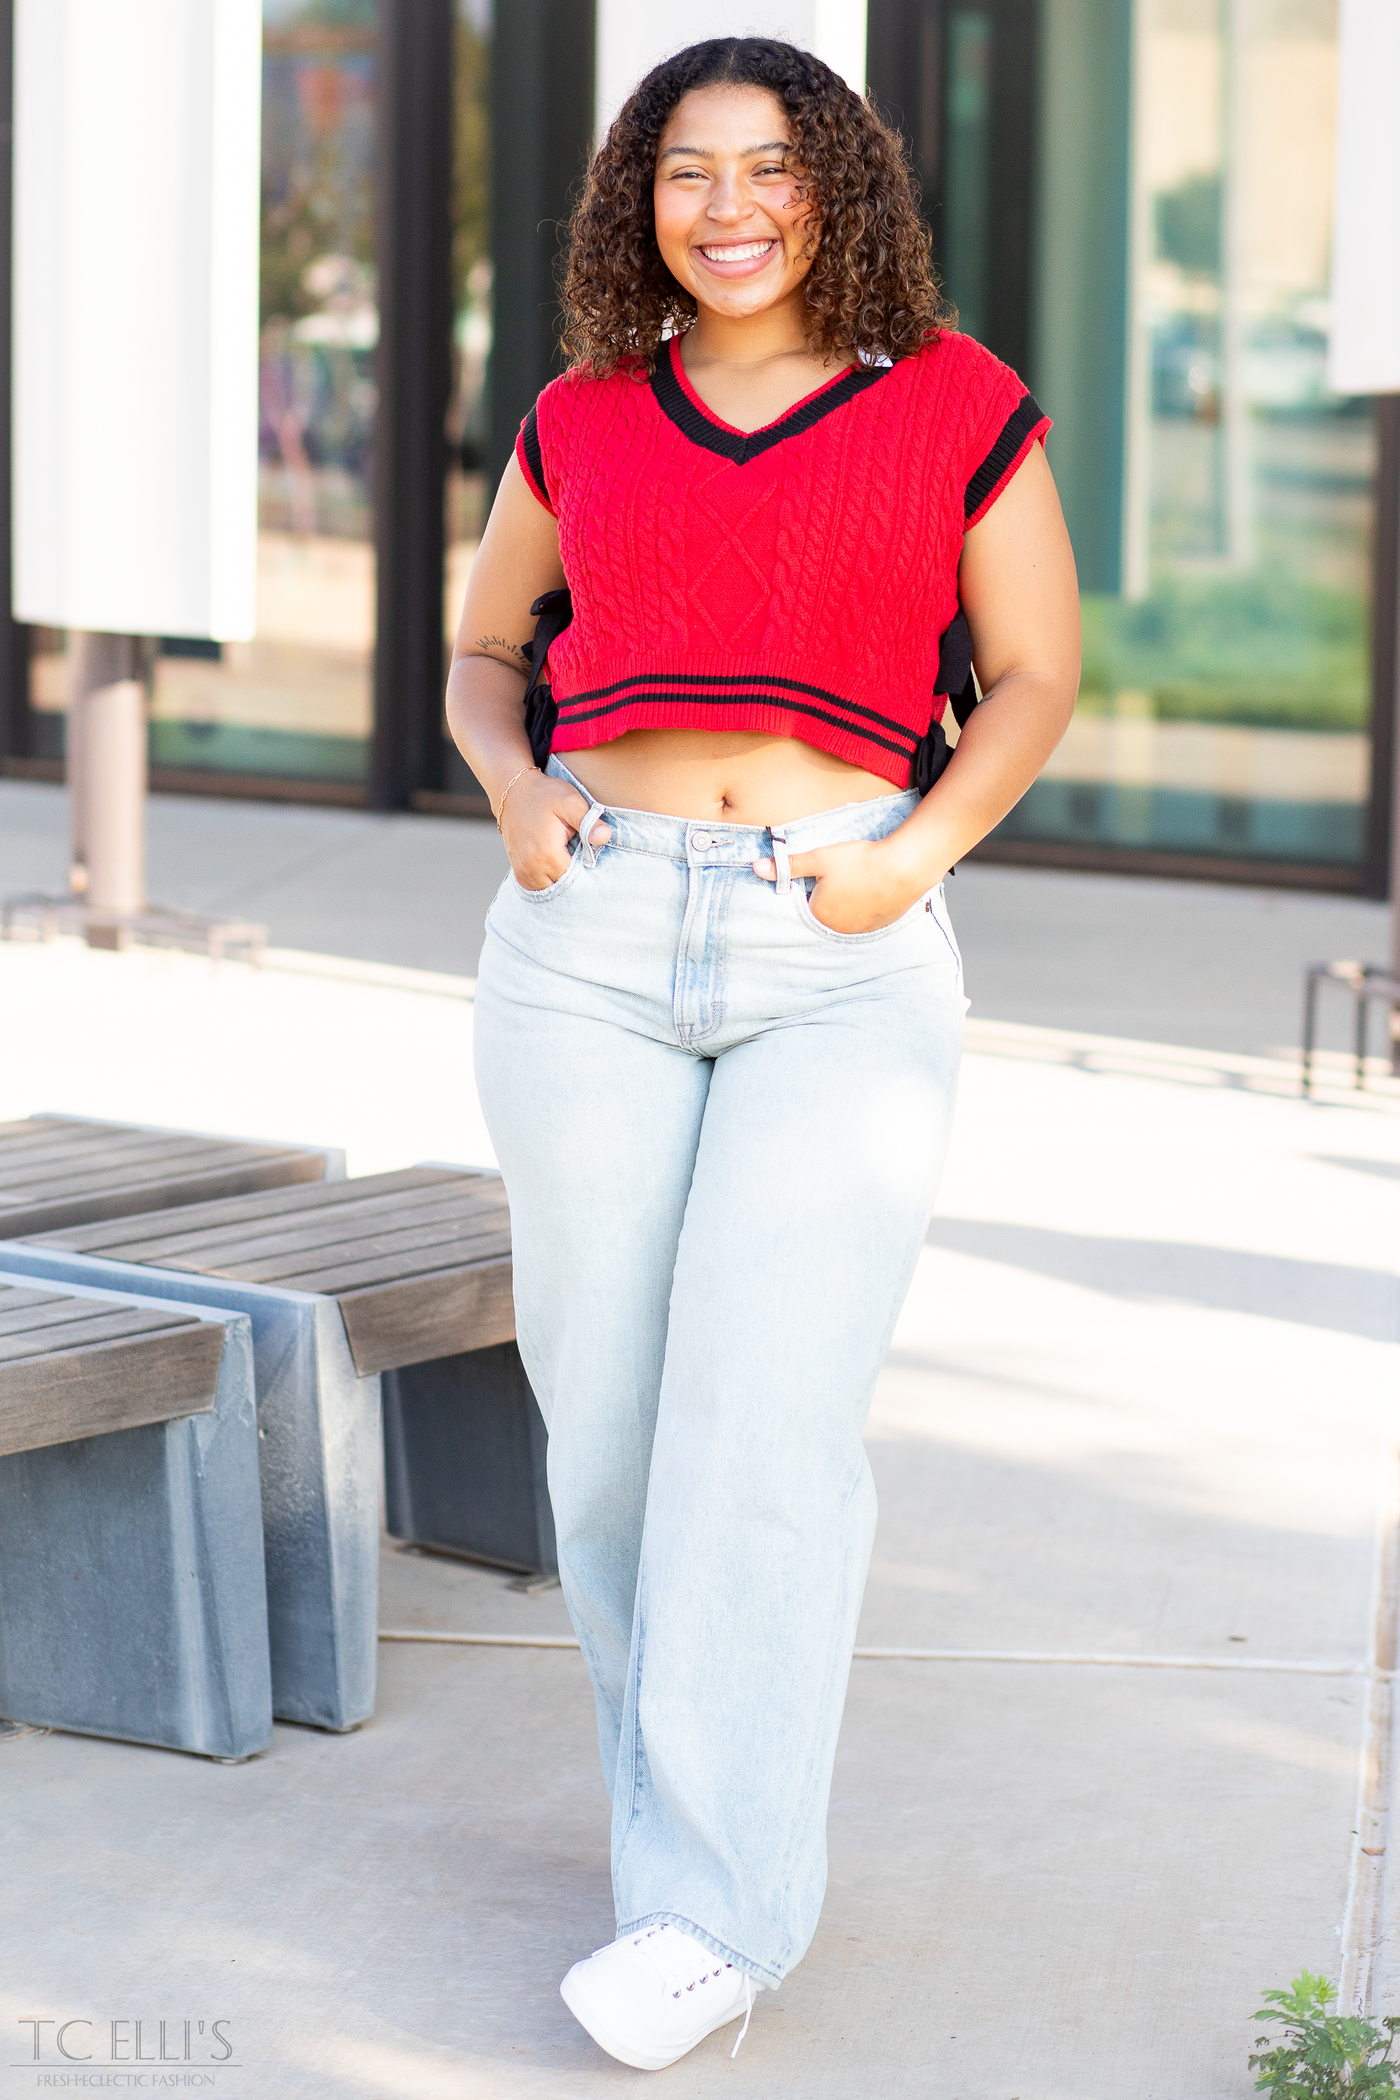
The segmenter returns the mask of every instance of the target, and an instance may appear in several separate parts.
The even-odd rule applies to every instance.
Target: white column
[[[239,639],[253,634],[255,582],[261,4],[251,0],[17,0],[15,48],[14,409],[14,612],[21,620],[76,630]]]
[[[1147,132],[1152,0],[1133,0],[1130,87],[1129,200],[1121,569],[1121,596],[1130,601],[1145,600],[1150,588],[1152,401],[1151,332],[1147,279],[1154,244]]]
[[[649,69],[684,46],[718,36],[758,35],[781,39],[813,52],[863,94],[865,87],[866,39],[866,0],[694,0],[680,28],[676,14],[651,0],[597,0],[596,131],[600,138],[628,94]]]
[[[15,16],[13,455],[14,614],[21,620],[70,631],[68,740],[75,892],[94,908],[134,914],[144,905],[145,706],[137,635],[245,639],[255,630],[261,47],[261,0],[18,0]]]
[[[1249,164],[1248,130],[1255,118],[1249,80],[1250,38],[1254,0],[1226,0],[1224,200],[1222,218],[1221,288],[1222,292],[1222,546],[1227,563],[1238,569],[1251,568],[1256,560],[1251,410],[1247,392],[1245,353],[1249,314],[1247,169]]]
[[[1400,100],[1400,9],[1395,0],[1341,0],[1339,25],[1340,53],[1332,286],[1332,323],[1329,380],[1334,390],[1345,395],[1400,391]]]

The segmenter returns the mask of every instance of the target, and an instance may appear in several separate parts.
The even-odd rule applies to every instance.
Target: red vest
[[[843,372],[765,428],[745,435],[706,409],[687,380],[674,337],[650,378],[618,373],[599,381],[570,372],[548,385],[524,421],[515,451],[530,487],[558,520],[560,551],[573,602],[573,622],[548,652],[558,716],[552,747],[562,754],[608,741],[636,728],[681,727],[791,735],[907,788],[915,747],[946,704],[935,692],[940,638],[958,613],[957,573],[963,538],[1051,425],[1014,373],[970,337],[947,331],[913,358]]]

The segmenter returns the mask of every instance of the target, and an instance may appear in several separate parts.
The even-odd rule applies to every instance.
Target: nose
[[[709,200],[707,216],[720,223],[729,224],[752,214],[753,202],[745,193],[740,179],[736,175],[720,172]]]

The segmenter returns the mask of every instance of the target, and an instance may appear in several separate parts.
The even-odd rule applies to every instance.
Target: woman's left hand
[[[874,931],[891,925],[946,874],[946,869],[929,871],[922,863],[913,867],[907,854],[891,850],[893,835],[885,840],[848,842],[789,856],[793,881],[806,877],[817,878],[808,902],[813,915],[831,931],[847,935]],[[754,872],[765,880],[776,881],[776,867],[771,857],[754,861]]]

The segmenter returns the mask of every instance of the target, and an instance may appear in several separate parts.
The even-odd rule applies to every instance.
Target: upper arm
[[[1013,670],[1039,673],[1067,683],[1071,699],[1078,686],[1080,662],[1079,598],[1074,561],[1053,478],[1041,444],[1035,442],[996,498],[966,534],[959,570],[959,597],[969,623],[979,684],[985,690]]]
[[[530,605],[545,592],[561,587],[566,581],[560,557],[557,522],[530,488],[516,457],[512,455],[502,479],[478,550],[471,567],[454,650],[454,661],[464,656],[487,655],[521,670],[528,669],[529,645],[535,627]]]

